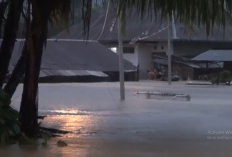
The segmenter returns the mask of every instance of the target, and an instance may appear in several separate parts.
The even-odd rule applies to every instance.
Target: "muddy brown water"
[[[155,82],[126,82],[126,101],[119,101],[119,83],[113,83],[72,84],[40,84],[39,111],[40,115],[49,115],[43,121],[43,126],[72,131],[74,133],[65,135],[59,138],[54,138],[49,141],[48,146],[40,146],[36,148],[26,147],[21,147],[14,145],[0,148],[0,157],[38,157],[67,157],[120,157],[126,157],[130,156],[137,157],[183,157],[204,157],[208,156],[213,157],[229,157],[232,153],[232,134],[226,134],[226,131],[232,130],[232,116],[231,112],[232,108],[231,98],[232,88],[224,86],[220,87],[191,87],[179,82],[169,86],[164,83]],[[165,92],[168,91],[180,93],[186,93],[191,95],[191,102],[181,101],[148,99],[132,95],[138,91],[146,91],[150,90],[161,91]],[[22,86],[20,86],[15,94],[13,98],[13,107],[17,109],[19,108]],[[63,148],[57,147],[56,142],[61,139],[69,145]]]

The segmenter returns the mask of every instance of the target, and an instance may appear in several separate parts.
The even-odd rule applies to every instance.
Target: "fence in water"
[[[185,101],[189,101],[191,100],[191,96],[187,94],[170,93],[164,92],[154,92],[148,91],[146,92],[138,92],[134,93],[134,96],[138,95],[136,96],[142,95],[146,97],[147,99],[151,99],[166,100],[174,100]]]

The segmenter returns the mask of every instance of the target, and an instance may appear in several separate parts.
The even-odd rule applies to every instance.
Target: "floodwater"
[[[31,149],[27,148],[21,148],[15,145],[0,149],[0,156],[35,157],[40,156],[47,157],[62,157],[60,156],[69,157],[120,157],[126,157],[130,156],[137,157],[198,157],[226,157],[230,157],[232,153],[232,121],[232,104],[231,99],[232,87],[228,86],[188,86],[181,82],[175,82],[170,86],[165,82],[156,82],[149,81],[145,82],[126,82],[126,101],[119,101],[119,83],[57,84],[41,84],[39,90],[40,94],[39,101],[39,114],[49,116],[42,121],[43,126],[72,131],[73,133],[65,135],[59,138],[54,138],[50,140],[48,146]],[[156,91],[178,93],[191,95],[191,101],[178,101],[168,100],[146,99],[142,96],[133,96],[134,93],[140,91]],[[13,107],[19,109],[19,103],[21,98],[22,86],[20,85],[13,98]],[[63,148],[57,147],[56,143],[59,139],[63,140],[69,145]]]

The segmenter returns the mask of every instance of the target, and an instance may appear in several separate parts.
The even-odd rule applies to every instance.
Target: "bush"
[[[214,84],[223,83],[230,84],[231,82],[232,77],[231,76],[231,72],[224,70],[226,71],[223,71],[217,74],[212,74],[211,77],[211,82]]]
[[[0,88],[0,143],[3,144],[10,144],[14,138],[19,137],[21,134],[20,129],[18,124],[18,120],[19,114],[17,111],[10,107],[10,103],[11,101],[7,94],[5,94]]]
[[[230,84],[231,80],[231,72],[227,71],[224,71],[220,73],[220,81],[221,83],[225,83],[229,82]]]

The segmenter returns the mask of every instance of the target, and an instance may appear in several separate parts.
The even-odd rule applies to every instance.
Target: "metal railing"
[[[154,92],[148,91],[146,92],[138,92],[134,93],[134,96],[139,95],[141,94],[146,95],[147,98],[150,99],[151,99],[151,96],[155,96],[168,97],[172,97],[173,101],[174,100],[177,98],[183,98],[187,101],[190,101],[191,100],[191,96],[187,94],[179,94],[175,93],[159,92]]]

